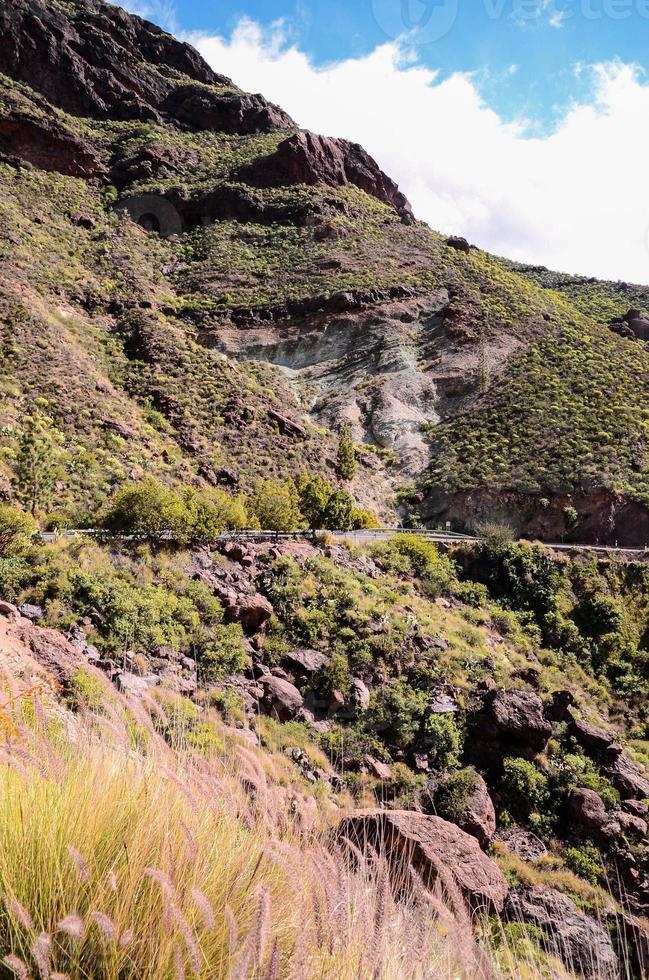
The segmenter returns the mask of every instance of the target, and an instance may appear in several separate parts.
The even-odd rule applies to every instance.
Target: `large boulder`
[[[552,732],[552,725],[544,718],[542,701],[536,693],[520,691],[494,691],[487,694],[484,706],[500,733],[539,751],[545,746]]]
[[[507,882],[495,862],[483,853],[476,839],[453,824],[440,818],[409,811],[388,811],[372,809],[354,813],[344,818],[338,826],[338,835],[349,840],[364,853],[370,845],[385,856],[395,877],[403,881],[410,867],[418,873],[427,887],[438,886],[452,897],[458,887],[470,909],[497,913],[502,910],[508,890]]]
[[[569,732],[582,747],[589,753],[596,754],[603,752],[614,742],[614,738],[613,734],[582,719],[578,718],[573,718],[569,725]]]
[[[310,675],[319,672],[327,663],[329,659],[327,655],[313,649],[300,647],[292,650],[286,655],[284,659],[293,668],[297,668],[299,671]]]
[[[649,781],[644,774],[640,766],[633,761],[624,751],[620,745],[612,744],[605,751],[603,755],[603,764],[605,773],[624,799],[641,799],[649,798]]]
[[[582,836],[598,839],[608,840],[620,833],[620,826],[611,820],[601,797],[593,790],[586,788],[577,788],[570,792],[567,802],[567,812],[571,827]]]
[[[620,966],[609,933],[603,925],[579,910],[573,901],[565,895],[549,887],[534,886],[513,891],[508,898],[507,911],[509,918],[516,923],[525,922],[541,930],[544,936],[547,951],[562,961],[569,970],[589,980],[613,980],[620,976]]]
[[[246,633],[254,633],[260,630],[273,615],[273,606],[265,597],[258,593],[253,595],[239,594],[232,598],[228,597],[225,599],[226,607],[226,622],[235,622],[240,624]]]
[[[352,678],[352,699],[357,710],[361,712],[365,712],[369,709],[371,698],[370,691],[361,678]]]
[[[264,690],[263,704],[271,715],[281,721],[293,719],[303,706],[303,698],[297,688],[287,680],[273,675],[267,675],[259,678],[258,684]]]

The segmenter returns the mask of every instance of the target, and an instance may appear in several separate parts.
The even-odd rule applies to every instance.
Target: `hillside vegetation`
[[[10,0],[0,6],[0,668],[0,976],[45,980],[389,978],[644,980],[649,970],[649,575],[646,561],[551,549],[523,537],[637,546],[649,543],[647,464],[648,292],[644,288],[579,279],[495,258],[419,223],[400,189],[357,144],[300,131],[284,111],[213,71],[190,46],[102,0]],[[441,549],[415,531],[444,521],[481,531],[479,538]],[[355,547],[339,533],[399,522],[408,531]]]

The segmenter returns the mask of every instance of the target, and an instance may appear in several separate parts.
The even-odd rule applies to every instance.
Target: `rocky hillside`
[[[72,461],[58,483],[61,508],[88,517],[123,480],[150,471],[169,483],[238,481],[246,489],[259,477],[296,475],[304,458],[313,459],[331,477],[335,431],[350,426],[361,465],[352,490],[359,501],[387,518],[396,501],[415,520],[452,520],[465,527],[485,519],[503,519],[527,534],[638,544],[647,540],[645,433],[649,358],[641,327],[649,298],[643,288],[581,281],[512,265],[436,233],[416,220],[404,195],[359,145],[302,132],[282,110],[212,71],[195,51],[145,21],[96,0],[7,0],[0,12],[0,279],[2,456],[0,474],[8,494],[21,418],[37,401],[50,416]],[[622,321],[634,307],[634,329]]]
[[[191,899],[186,874],[217,909],[208,921],[178,928],[205,952],[203,972],[187,952],[194,976],[227,977],[234,953],[212,948],[227,915],[222,894],[235,894],[239,950],[260,892],[245,885],[259,850],[278,863],[260,873],[273,892],[272,927],[319,934],[316,889],[303,861],[338,862],[335,908],[362,900],[356,911],[332,920],[327,954],[341,959],[322,962],[323,944],[309,939],[307,976],[492,977],[639,978],[649,969],[649,741],[647,737],[647,566],[565,560],[536,547],[497,540],[442,555],[429,542],[405,535],[367,549],[302,541],[248,544],[230,540],[212,548],[105,546],[83,539],[46,545],[13,539],[0,557],[2,592],[13,602],[0,601],[0,665],[12,695],[0,714],[9,764],[0,766],[0,780],[10,781],[0,799],[26,800],[45,779],[61,795],[51,833],[68,833],[81,867],[103,868],[109,854],[124,893],[119,904],[95,876],[80,893],[63,884],[43,898],[4,846],[0,882],[51,936],[61,915],[76,910],[89,924],[98,911],[138,936],[137,946],[104,963],[92,927],[83,932],[83,955],[93,977],[152,976],[174,952],[156,932],[165,925],[136,888],[155,869],[170,867],[181,908]],[[111,838],[112,800],[96,801],[107,825],[97,825],[74,795],[76,785],[111,786],[108,775],[94,778],[97,751],[79,734],[89,726],[109,742],[109,760],[125,751],[124,773],[144,765],[148,799],[162,791],[177,815],[179,786],[200,857],[201,880],[184,864],[186,829],[177,823],[160,829],[162,844],[152,842],[134,814],[127,846]],[[224,890],[200,820],[227,804],[230,846],[255,854]],[[68,850],[33,844],[42,878],[70,881]],[[33,962],[20,914],[0,922],[0,948]],[[381,971],[355,965],[355,915],[373,935],[371,954]],[[297,866],[306,895],[298,918],[280,883]],[[52,946],[54,962],[71,976],[81,976],[65,943]],[[287,977],[297,953],[292,939],[276,933]],[[42,762],[25,787],[10,785],[36,757]],[[362,892],[347,877],[370,857]],[[391,941],[375,916],[382,902],[388,902]],[[451,925],[452,950],[438,945]],[[156,829],[167,804],[150,817]],[[78,772],[70,772],[68,739]],[[141,859],[143,835],[152,856]],[[126,785],[118,798],[132,800]]]

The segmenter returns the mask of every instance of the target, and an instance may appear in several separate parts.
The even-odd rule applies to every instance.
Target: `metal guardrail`
[[[244,530],[225,532],[216,541],[240,540],[249,541],[316,540],[328,537],[346,540],[380,540],[397,535],[412,535],[447,544],[481,541],[485,538],[455,532],[426,529],[415,529],[396,527],[362,529],[351,531],[336,531],[326,530],[286,532]],[[545,547],[552,550],[577,551],[587,551],[604,554],[616,553],[646,555],[649,553],[649,547],[636,548],[573,543],[539,542]],[[69,529],[55,532],[44,532],[40,535],[44,542],[51,543],[61,538],[70,539],[80,536],[84,536],[126,541],[139,540],[138,536],[117,534],[97,529]],[[160,541],[174,541],[177,537],[170,532],[160,535]]]

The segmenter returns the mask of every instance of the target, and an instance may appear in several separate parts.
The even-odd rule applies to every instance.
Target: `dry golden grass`
[[[150,711],[160,720],[161,706],[136,709],[113,703],[102,717],[85,713],[74,716],[51,704],[48,708],[23,704],[14,721],[19,734],[8,733],[0,759],[0,948],[7,976],[99,980],[186,978],[262,978],[266,980],[317,978],[456,978],[541,977],[534,957],[517,961],[502,941],[496,958],[474,935],[468,914],[455,902],[453,912],[413,880],[407,898],[397,897],[383,861],[374,854],[358,855],[353,865],[327,841],[323,830],[328,818],[325,805],[273,779],[272,760],[253,747],[224,735],[224,749],[200,756],[176,745],[172,750],[155,731]]]

